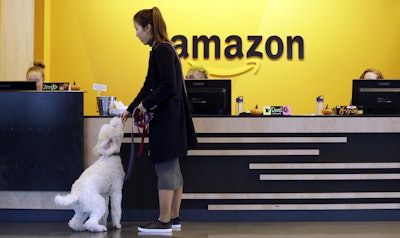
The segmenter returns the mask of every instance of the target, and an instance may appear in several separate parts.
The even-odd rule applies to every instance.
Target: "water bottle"
[[[322,111],[324,107],[324,97],[325,96],[321,95],[317,97],[316,100],[317,105],[316,108],[316,114],[318,115],[322,115]]]
[[[243,96],[238,96],[236,99],[236,115],[240,115],[240,112],[241,114],[244,110],[244,103]]]

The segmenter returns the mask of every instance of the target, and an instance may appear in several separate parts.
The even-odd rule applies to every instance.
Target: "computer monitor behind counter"
[[[400,80],[389,79],[381,80],[364,80],[356,79],[353,80],[352,93],[352,104],[356,106],[362,106],[364,114],[400,114]]]
[[[209,79],[203,80],[185,80],[185,83],[189,100],[192,106],[192,115],[231,115],[231,80]]]
[[[36,90],[36,82],[34,81],[0,81],[0,91],[17,91],[32,90]]]

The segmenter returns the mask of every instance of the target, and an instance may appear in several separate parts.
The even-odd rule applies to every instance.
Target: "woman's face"
[[[152,32],[151,29],[151,25],[149,24],[145,27],[144,28],[139,24],[135,22],[134,23],[134,27],[136,31],[136,35],[140,40],[143,44],[151,44],[151,42],[150,42],[153,38]]]
[[[36,83],[36,87],[37,91],[41,91],[43,87],[43,83],[44,79],[42,73],[38,71],[32,71],[28,73],[26,77],[28,81],[35,81]]]
[[[378,75],[373,72],[369,72],[365,73],[365,74],[363,79],[370,80],[370,79],[375,80],[373,79],[378,79]]]

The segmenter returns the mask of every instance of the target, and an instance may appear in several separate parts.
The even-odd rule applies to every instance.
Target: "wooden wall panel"
[[[0,81],[12,81],[25,80],[25,74],[28,67],[33,60],[34,50],[34,0],[1,0],[0,41]]]

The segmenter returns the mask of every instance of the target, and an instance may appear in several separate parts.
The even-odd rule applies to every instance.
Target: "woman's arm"
[[[160,104],[169,98],[173,95],[178,93],[177,87],[175,61],[177,57],[175,51],[172,46],[166,43],[158,45],[156,50],[154,51],[154,55],[156,63],[156,69],[159,73],[160,81],[158,87],[154,89],[152,93],[146,96],[142,101],[143,106],[148,110],[153,108]]]

